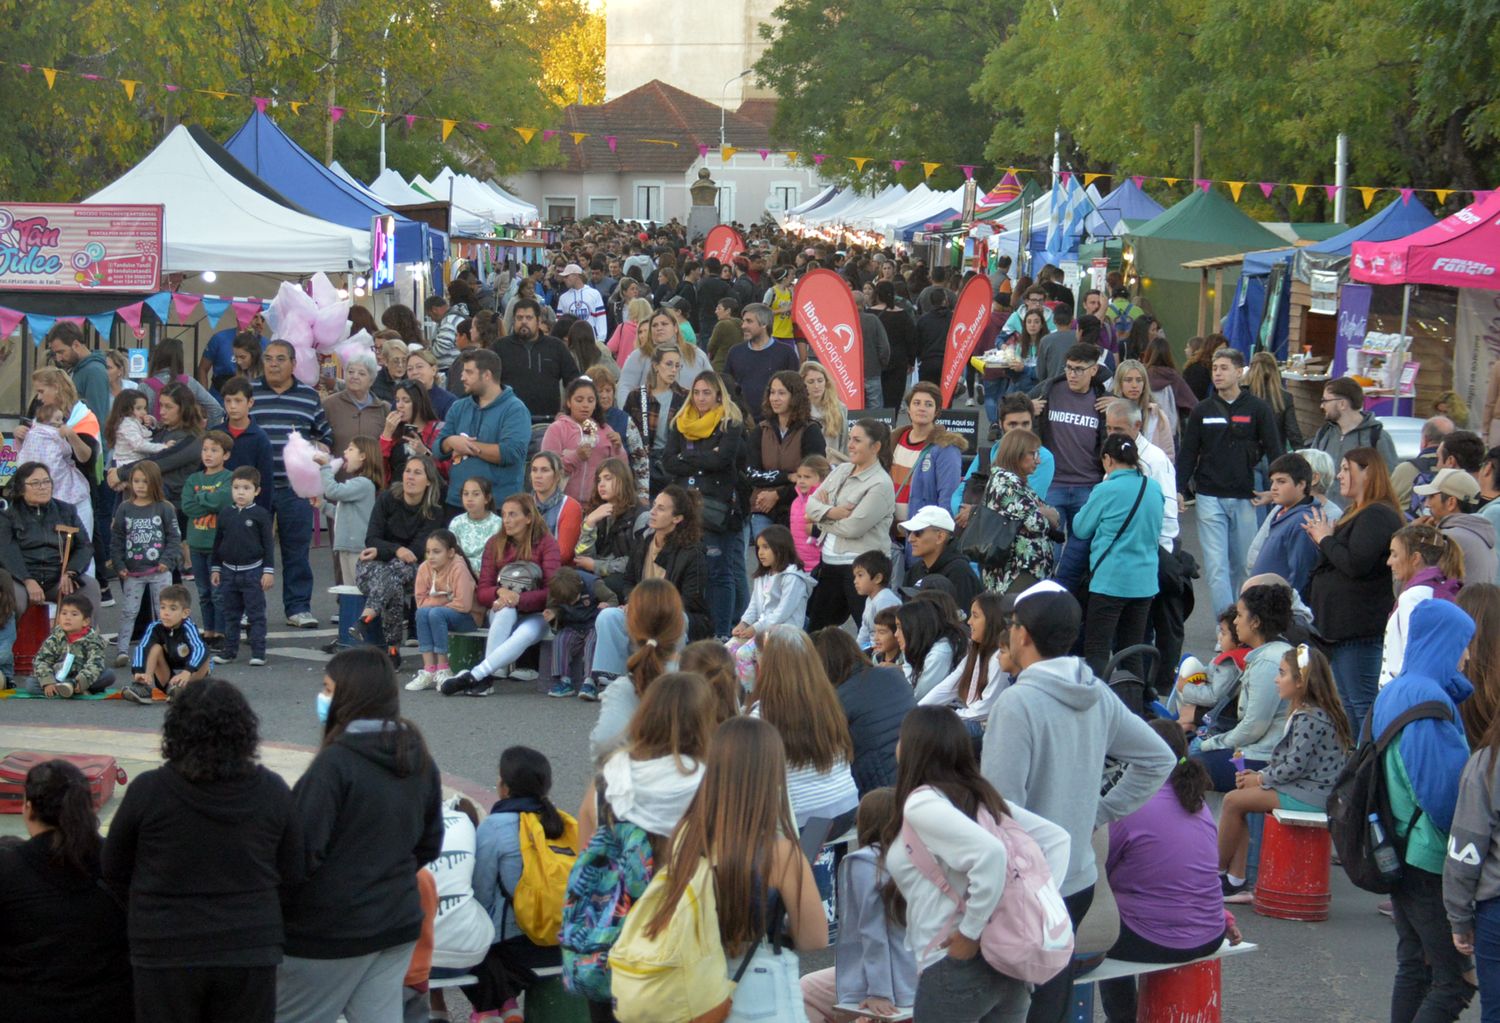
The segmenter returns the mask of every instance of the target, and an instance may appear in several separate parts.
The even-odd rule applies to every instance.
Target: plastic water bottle
[[[1370,844],[1374,862],[1383,879],[1393,882],[1399,878],[1401,873],[1399,857],[1376,813],[1371,813],[1368,818],[1370,831]]]

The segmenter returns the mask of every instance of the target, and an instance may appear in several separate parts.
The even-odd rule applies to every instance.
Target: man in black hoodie
[[[721,277],[722,265],[717,257],[709,256],[704,262],[705,273],[697,283],[697,295],[695,327],[698,338],[708,338],[712,333],[716,321],[715,308],[720,300],[730,294],[730,284]]]
[[[1267,403],[1240,388],[1244,357],[1237,349],[1221,348],[1214,354],[1211,370],[1214,392],[1194,409],[1183,428],[1177,466],[1177,481],[1184,494],[1196,493],[1200,545],[1213,608],[1221,609],[1232,605],[1248,571],[1244,559],[1258,527],[1252,500],[1255,493],[1254,468],[1263,457],[1269,461],[1280,456],[1280,441],[1275,414]]]
[[[929,575],[941,575],[953,585],[955,601],[960,611],[967,616],[974,599],[982,591],[982,585],[969,563],[952,544],[956,529],[955,521],[947,509],[929,504],[910,519],[899,524],[910,540],[915,564],[907,570],[906,583],[915,584]]]
[[[515,301],[513,312],[513,333],[494,341],[493,349],[501,360],[502,377],[531,412],[533,422],[551,421],[560,410],[562,389],[580,375],[580,369],[570,349],[561,339],[543,333],[540,304],[530,298]]]

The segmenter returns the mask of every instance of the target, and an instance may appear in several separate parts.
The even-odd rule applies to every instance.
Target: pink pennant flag
[[[1195,185],[1200,189],[1205,192],[1209,190],[1212,183],[1211,179],[1195,179]]]
[[[1069,171],[1062,171],[1059,176],[1059,179],[1062,186],[1067,187],[1072,177],[1072,173]]]
[[[345,112],[345,108],[340,106],[332,106],[327,109],[331,120],[336,123],[342,118]]]
[[[549,141],[560,133],[555,129],[544,129],[542,132],[543,141]],[[706,150],[706,146],[702,148]]]
[[[179,322],[186,323],[200,301],[200,296],[192,294],[179,292],[173,294],[172,300]]]
[[[757,151],[760,157],[763,161],[767,159],[770,151],[767,149],[759,149]]]
[[[1269,199],[1272,193],[1276,187],[1276,183],[1272,182],[1260,182],[1259,186],[1265,198]]]
[[[817,153],[819,154],[813,154],[813,157],[812,157],[815,167],[820,167],[822,163],[826,160],[826,154]]]
[[[611,135],[607,135],[605,138],[606,143],[611,153],[616,153],[618,141],[617,136]]]
[[[166,84],[162,87],[169,92],[174,92],[179,91],[181,87],[177,85],[173,84]]]
[[[963,173],[966,180],[972,180],[973,178],[976,167],[975,165],[960,165],[960,168]]]
[[[474,126],[481,131],[488,131],[492,125],[487,122],[473,122]]]
[[[1476,190],[1474,193],[1474,202],[1477,204],[1485,202],[1494,194],[1494,190]]]
[[[1338,186],[1326,184],[1322,186],[1329,201],[1334,201],[1338,190]]]
[[[249,300],[238,300],[231,303],[237,323],[241,330],[247,328],[250,322],[262,309],[262,302],[256,298]],[[120,310],[122,317],[124,316],[124,310]]]
[[[707,144],[699,143],[697,147],[698,154],[700,158],[705,158],[709,150],[709,146]]]
[[[414,123],[418,115],[408,114],[403,117],[409,130],[414,126]]]
[[[1399,192],[1403,205],[1409,203],[1415,189],[1408,187],[1399,189]]]
[[[92,81],[96,81],[100,80],[101,76],[94,74],[83,73],[78,76],[84,79]]]
[[[899,173],[906,164],[905,160],[896,159],[889,161],[894,172]]]
[[[252,101],[258,113],[264,114],[268,107],[270,101],[268,97],[252,96]]]
[[[24,63],[19,65],[18,65],[24,72],[28,72],[32,70],[33,66],[29,64]]]
[[[116,309],[116,314],[130,326],[133,331],[140,328],[144,302],[138,302]]]
[[[9,338],[15,331],[26,314],[21,312],[5,308],[0,308],[0,339]]]
[[[1139,175],[1131,175],[1131,180],[1137,188],[1142,188],[1145,180],[1146,180],[1145,176]]]

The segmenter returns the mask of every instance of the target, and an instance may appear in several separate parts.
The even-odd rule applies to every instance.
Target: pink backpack
[[[1070,963],[1074,947],[1072,925],[1064,900],[1037,842],[1009,815],[997,823],[982,806],[976,822],[1000,840],[1007,853],[1006,878],[1001,898],[979,938],[981,953],[992,968],[1007,976],[1033,984],[1045,983]],[[957,905],[953,914],[925,951],[924,956],[944,941],[965,911],[965,902],[949,883],[945,873],[908,822],[902,828],[902,840],[913,866]]]

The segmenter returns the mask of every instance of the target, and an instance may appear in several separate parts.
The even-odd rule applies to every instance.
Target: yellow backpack
[[[646,927],[662,905],[672,881],[670,868],[658,872],[627,915],[619,938],[610,953],[611,983],[615,1017],[622,1023],[720,1023],[729,1016],[735,984],[728,978],[726,959],[719,933],[713,872],[706,859],[701,858],[667,925],[656,937],[648,937]]]
[[[538,813],[520,812],[518,828],[522,860],[522,873],[514,893],[504,893],[508,899],[517,924],[530,940],[538,946],[554,946],[558,944],[568,879],[579,851],[577,820],[566,813],[558,811],[565,824],[561,838],[550,840],[546,837]]]

